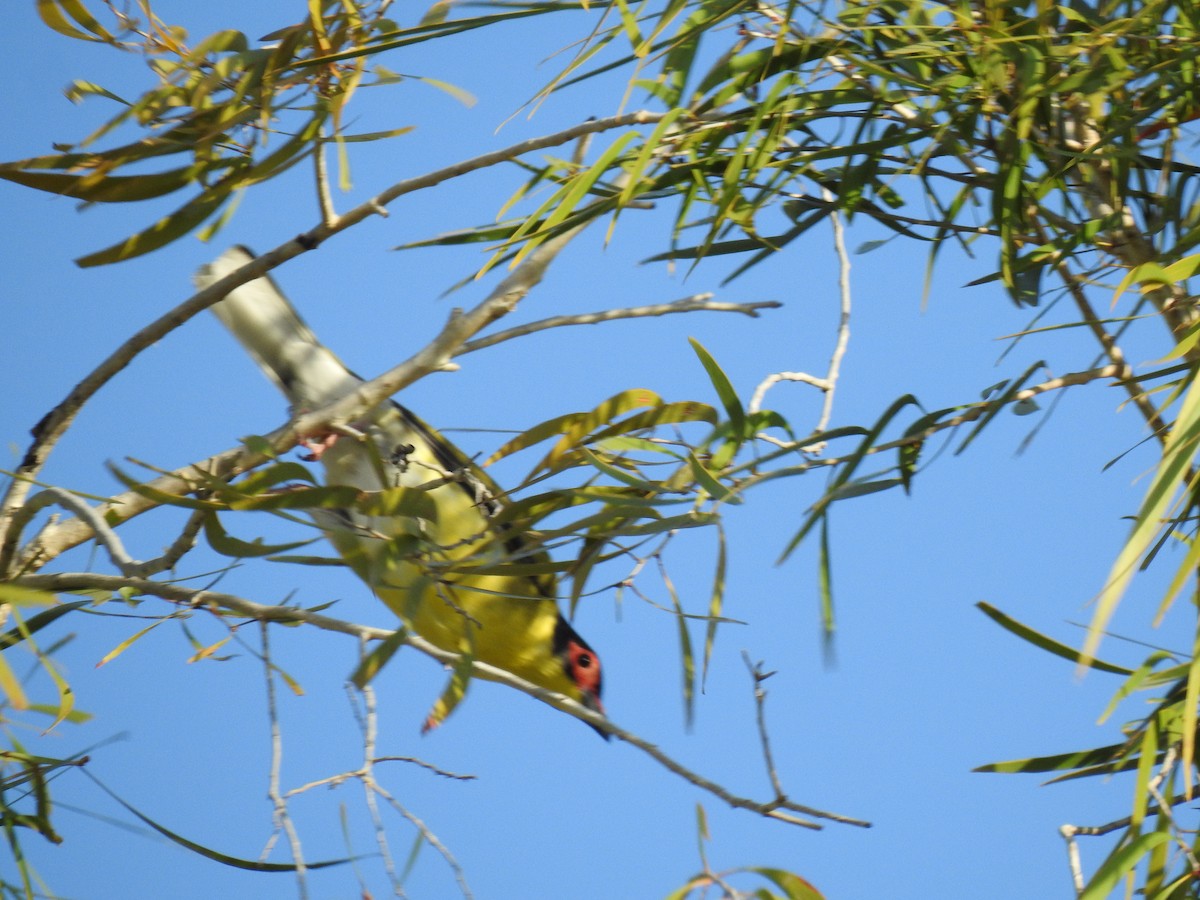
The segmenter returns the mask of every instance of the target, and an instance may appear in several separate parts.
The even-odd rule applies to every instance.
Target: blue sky
[[[590,730],[518,693],[479,682],[445,727],[422,739],[418,727],[445,678],[430,660],[405,651],[379,677],[380,754],[415,757],[477,779],[455,782],[400,761],[382,767],[382,783],[454,852],[477,898],[662,897],[697,870],[695,804],[706,807],[713,868],[766,864],[796,871],[832,898],[1026,897],[1071,895],[1060,824],[1098,824],[1128,812],[1124,780],[1038,787],[1035,779],[970,773],[983,762],[1111,743],[1118,729],[1094,724],[1116,684],[1017,642],[974,608],[981,600],[1072,644],[1123,537],[1151,456],[1142,451],[1101,469],[1144,435],[1115,388],[1071,390],[1025,454],[1015,452],[1038,418],[1003,415],[961,456],[944,453],[919,477],[912,495],[876,494],[834,508],[831,530],[838,623],[835,666],[822,659],[814,546],[805,545],[782,566],[774,562],[824,483],[820,472],[760,491],[727,515],[731,550],[726,614],[748,623],[723,629],[692,731],[683,726],[675,620],[630,596],[597,595],[581,606],[575,624],[604,658],[607,707],[614,720],[737,793],[768,798],[743,651],[772,670],[767,711],[778,769],[792,800],[874,821],[871,831],[833,825],[816,834],[725,808],[625,744],[600,742]],[[723,288],[721,260],[688,275],[638,263],[664,244],[667,216],[625,214],[610,244],[599,227],[572,244],[513,320],[668,300],[709,289],[725,300],[781,300],[785,306],[757,320],[705,313],[555,331],[467,356],[459,373],[434,375],[406,391],[401,400],[440,429],[519,429],[634,387],[715,403],[687,337],[705,344],[745,398],[770,371],[823,371],[835,338],[838,265],[825,229]],[[97,616],[65,620],[75,639],[60,656],[90,724],[19,735],[34,752],[63,756],[98,743],[87,768],[132,805],[187,837],[233,855],[255,858],[271,834],[262,665],[242,647],[228,661],[186,662],[193,651],[181,629],[168,622],[99,670],[95,663],[147,621]],[[74,203],[0,182],[0,248],[7,272],[0,305],[0,346],[6,365],[3,469],[16,464],[32,425],[121,340],[189,295],[191,272],[233,242],[266,251],[317,222],[307,170],[249,194],[231,225],[209,246],[191,238],[123,265],[81,271],[71,259],[114,242],[154,218],[146,207],[74,209]],[[1090,367],[1093,350],[1072,330],[1024,341],[1000,363],[1001,341],[1029,321],[994,287],[962,287],[995,265],[987,247],[974,260],[946,251],[923,304],[925,248],[893,243],[853,259],[854,321],[832,423],[870,425],[897,395],[913,392],[929,410],[973,400],[987,387],[1045,358],[1056,375]],[[394,246],[489,219],[521,180],[517,170],[494,170],[410,198],[274,273],[316,332],[358,372],[373,376],[409,356],[436,332],[454,306],[477,302],[495,280],[438,298],[480,261],[475,249],[389,252]],[[418,124],[413,135],[354,149],[354,191],[336,199],[343,210],[401,178],[617,109],[619,77],[553,98],[532,117],[512,114],[557,68],[546,56],[575,37],[583,21],[565,17],[460,39],[450,56],[421,45],[385,65],[454,82],[479,97],[472,109],[425,85],[362,92],[362,132]],[[284,401],[207,314],[148,350],[91,402],[47,466],[46,480],[99,495],[119,490],[103,463],[133,457],[167,468],[201,458],[284,422]],[[55,781],[61,847],[25,839],[34,866],[66,898],[296,896],[291,876],[246,874],[203,861],[149,833],[83,776]],[[36,155],[84,133],[108,112],[96,101],[74,108],[60,91],[74,77],[135,93],[141,62],[51,34],[24,3],[10,11],[4,77],[2,159]],[[301,698],[280,690],[286,788],[357,767],[360,744],[343,685],[357,648],[342,636],[275,629],[275,660],[305,687]],[[347,571],[246,564],[223,578],[221,588],[262,602],[337,603],[334,615],[385,626],[390,616]],[[346,856],[341,804],[363,876],[377,897],[388,893],[359,789],[350,785],[308,792],[293,805],[308,860]],[[256,37],[300,18],[302,3],[161,4],[161,16],[198,34],[229,26]],[[668,562],[687,609],[704,610],[715,563],[713,538],[681,539]],[[1152,579],[1135,585],[1113,629],[1179,648],[1188,634],[1144,629],[1156,596]],[[405,886],[412,897],[453,897],[454,875],[427,846]],[[817,419],[821,399],[808,386],[777,385],[767,400],[803,432]],[[151,558],[171,539],[171,517],[146,517],[121,530],[135,556]],[[347,866],[311,874],[312,897],[350,897],[356,884]],[[262,517],[226,523],[242,537],[306,533]],[[415,832],[391,811],[384,815],[401,866]],[[494,450],[502,435],[448,431],[470,453]],[[106,568],[99,555],[80,547],[52,569]],[[1110,641],[1102,654],[1135,665],[1147,651]],[[218,639],[225,629],[198,616],[187,625],[201,641]],[[885,236],[867,222],[852,223],[850,247]],[[1150,336],[1132,354],[1140,362],[1166,352]],[[198,555],[188,571],[198,575],[226,562]],[[1085,864],[1094,868],[1103,851],[1084,843]],[[523,459],[496,474],[502,481],[533,462]],[[163,612],[153,600],[132,614]],[[255,648],[257,627],[240,633]]]

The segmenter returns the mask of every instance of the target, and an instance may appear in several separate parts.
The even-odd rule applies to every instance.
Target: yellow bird
[[[548,561],[545,551],[531,549],[527,536],[493,521],[502,507],[496,484],[461,451],[404,407],[389,400],[350,424],[359,435],[315,435],[306,442],[325,467],[327,483],[376,493],[394,488],[423,488],[433,508],[429,515],[366,515],[355,510],[313,510],[313,516],[345,561],[413,631],[444,650],[466,654],[603,713],[601,667],[597,655],[561,614],[556,599],[556,579],[551,575],[503,574],[503,563]],[[318,340],[270,278],[262,277],[236,288],[211,309],[288,398],[294,412],[315,410],[355,390],[363,382]],[[251,251],[235,246],[196,273],[196,285],[202,289],[254,259]]]

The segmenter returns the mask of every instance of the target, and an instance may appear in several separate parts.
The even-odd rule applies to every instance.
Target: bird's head
[[[595,652],[560,614],[554,632],[554,650],[569,684],[567,694],[587,708],[600,714],[606,714],[601,700],[602,688],[602,672],[600,660]],[[607,740],[611,735],[597,728],[597,732]]]

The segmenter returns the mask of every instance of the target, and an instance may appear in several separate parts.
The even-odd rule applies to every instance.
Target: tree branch
[[[659,122],[665,113],[642,111],[586,121],[562,130],[477,156],[414,178],[400,181],[343,215],[316,226],[254,260],[189,298],[133,335],[72,389],[65,399],[44,416],[32,431],[33,438],[0,504],[0,573],[9,571],[19,536],[12,526],[14,513],[21,507],[53,448],[70,426],[78,412],[100,388],[126,367],[136,356],[237,287],[263,275],[292,258],[317,247],[321,242],[369,217],[383,213],[387,205],[404,195],[540,150],[612,129]],[[527,274],[537,273],[532,283],[540,281],[541,273],[534,265]],[[500,304],[493,302],[492,314],[499,315]],[[507,285],[516,271],[501,286]]]
[[[964,406],[962,413],[932,424],[920,432],[867,448],[865,454],[872,455],[921,443],[936,434],[975,421],[996,408],[1021,402],[1047,392],[1110,378],[1119,383],[1131,377],[1123,367],[1114,364],[1080,372],[1066,374],[1023,389],[1012,395],[995,400],[986,400]],[[759,438],[777,445],[778,449],[732,469],[734,474],[756,468],[811,445],[811,439],[785,442],[760,433]],[[840,465],[856,454],[843,457],[811,458],[800,465],[767,472],[738,487],[742,492],[749,486],[803,470]],[[1160,370],[1156,375],[1170,370]]]
[[[678,313],[701,311],[741,313],[757,319],[759,309],[774,309],[783,306],[779,301],[763,301],[744,303],[737,303],[713,301],[711,293],[702,293],[670,302],[634,307],[612,309],[589,313],[555,316],[522,325],[475,340],[464,343],[454,355],[461,355],[496,345],[502,342],[557,327],[594,324],[628,318],[654,317]]]
[[[219,614],[224,611],[261,622],[304,623],[320,629],[364,639],[380,640],[393,637],[395,632],[387,629],[353,623],[296,607],[265,605],[229,594],[136,578],[88,573],[62,573],[21,576],[14,583],[25,587],[54,592],[131,588],[141,593],[195,608],[207,608]],[[820,830],[823,826],[800,815],[869,828],[870,822],[795,803],[780,797],[765,803],[740,796],[684,766],[649,742],[562,694],[539,687],[506,671],[474,660],[470,669],[475,676],[505,685],[537,699],[639,749],[668,770],[733,807],[806,828]],[[404,643],[449,667],[457,666],[463,660],[458,654],[447,652],[410,632],[404,635]]]

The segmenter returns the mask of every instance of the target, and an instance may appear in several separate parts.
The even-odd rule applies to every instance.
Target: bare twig
[[[416,757],[404,756],[389,756],[377,756],[372,761],[377,764],[384,762],[403,762],[410,763],[429,770],[442,777],[455,780],[467,781],[476,780],[478,776],[471,774],[462,774],[449,771],[441,768]]]
[[[818,388],[823,394],[822,411],[812,432],[819,433],[826,429],[832,416],[834,396],[842,360],[847,350],[850,333],[851,298],[850,277],[850,263],[844,240],[844,231],[840,214],[833,210],[830,214],[835,250],[840,261],[839,282],[840,308],[835,344],[825,376],[817,377],[801,372],[779,372],[766,376],[754,391],[749,406],[751,413],[760,410],[767,391],[774,385],[782,381],[802,382]],[[835,198],[827,188],[822,187],[822,193],[826,203],[832,204]],[[818,452],[824,448],[824,443],[804,447],[807,452]]]
[[[395,892],[399,897],[403,895],[402,879],[396,869],[387,838],[386,830],[377,804],[373,771],[377,733],[377,722],[376,699],[373,686],[368,683],[361,690],[363,701],[362,713],[354,706],[356,718],[363,736],[363,763],[359,773],[364,791],[364,800],[373,824],[384,867]],[[359,658],[361,663],[367,651],[368,641],[365,637],[359,639]],[[348,684],[347,688],[353,701],[353,686]],[[451,859],[451,866],[457,866],[456,862]]]
[[[1079,850],[1075,837],[1078,832],[1076,826],[1067,824],[1060,827],[1060,832],[1067,844],[1068,862],[1071,873],[1072,880],[1077,896],[1082,894],[1085,884]]]
[[[1151,431],[1161,443],[1165,443],[1168,430],[1159,412],[1134,374],[1116,338],[1107,331],[1088,298],[1080,278],[1070,267],[1067,259],[1057,259],[1054,267],[1080,313],[1084,322],[1110,362],[1122,370],[1122,382],[1133,403],[1146,422]],[[1050,243],[1050,237],[1042,227],[1037,226],[1038,236],[1043,243]]]
[[[329,184],[328,171],[326,156],[326,139],[324,127],[321,127],[313,153],[315,186],[322,225],[328,226],[335,222],[337,217]]]
[[[460,355],[493,346],[502,342],[552,328],[579,325],[587,325],[628,318],[651,317],[679,313],[702,311],[742,313],[751,317],[758,317],[758,310],[779,308],[782,304],[777,301],[765,301],[745,303],[713,302],[711,293],[702,293],[668,303],[613,309],[590,313],[556,316],[533,322],[464,343],[454,355]]]
[[[105,547],[114,566],[124,575],[145,578],[170,569],[194,545],[207,513],[202,510],[194,511],[177,537],[160,557],[143,562],[132,558],[115,532],[107,523],[99,510],[66,489],[50,486],[37,493],[16,514],[23,524],[47,506],[56,504],[70,510],[91,530],[97,541]]]
[[[830,384],[826,379],[803,372],[782,371],[780,372],[772,373],[765,377],[756,388],[749,403],[749,411],[753,413],[760,411],[767,391],[776,384],[783,382],[797,382],[804,383],[817,388],[822,391],[830,391]]]
[[[410,822],[421,834],[425,841],[429,843],[444,859],[453,871],[461,893],[466,900],[472,900],[473,896],[465,879],[465,872],[450,851],[425,822],[414,814],[401,804],[385,789],[376,783],[372,782],[371,791],[381,797],[404,818]]]
[[[258,621],[303,623],[325,630],[368,639],[393,638],[394,631],[345,621],[296,607],[263,605],[237,596],[214,591],[190,589],[177,585],[121,576],[86,573],[61,573],[23,576],[14,583],[36,589],[60,592],[94,589],[111,590],[127,588],[177,603],[206,608],[218,613],[224,611]],[[471,665],[472,675],[516,689],[636,747],[668,770],[733,807],[806,828],[821,829],[822,825],[791,813],[869,828],[869,822],[779,799],[763,802],[739,796],[684,766],[647,741],[562,694],[537,686],[506,671],[474,660]],[[415,634],[406,633],[404,643],[450,667],[460,665],[463,659],[457,654],[444,651]]]
[[[756,710],[756,720],[766,767],[771,784],[777,798],[782,799],[786,796],[781,785],[771,751],[768,732],[765,721],[765,706],[766,692],[762,686],[764,682],[775,674],[774,672],[763,673],[761,663],[753,664],[748,654],[744,650],[741,654],[753,681]]]
[[[833,212],[830,216],[835,249],[839,260],[839,291],[840,301],[839,322],[836,341],[825,379],[829,387],[825,390],[822,412],[815,430],[819,432],[825,430],[832,416],[833,400],[842,360],[847,350],[850,333],[851,297],[850,276],[851,266],[844,239],[844,230],[840,214]],[[832,202],[833,196],[827,188],[822,188],[822,193],[826,200]]]
[[[1158,804],[1158,811],[1172,826],[1171,834],[1173,839],[1188,862],[1189,868],[1194,872],[1200,871],[1200,863],[1190,843],[1179,837],[1180,827],[1174,817],[1173,806],[1165,800],[1160,791],[1160,786],[1175,766],[1179,757],[1180,744],[1173,744],[1168,747],[1158,773],[1147,783],[1147,791]],[[1190,800],[1189,792],[1185,792],[1184,801]]]
[[[302,900],[308,897],[307,869],[299,836],[289,815],[286,799],[280,789],[280,778],[282,763],[282,738],[277,709],[274,668],[271,659],[269,639],[270,621],[260,620],[261,639],[271,744],[271,756],[269,778],[268,797],[272,803],[276,833],[281,831],[287,836],[295,868],[298,894]],[[269,849],[269,845],[264,851],[264,858]]]
[[[415,758],[403,757],[377,757],[375,753],[378,718],[374,691],[368,683],[362,690],[363,704],[361,710],[356,701],[357,688],[347,685],[352,711],[363,737],[363,763],[359,768],[310,782],[288,791],[283,797],[289,798],[323,786],[337,787],[349,780],[358,780],[364,788],[364,800],[370,814],[381,856],[395,896],[402,897],[406,895],[387,840],[386,829],[376,799],[381,796],[420,831],[422,838],[441,854],[453,872],[463,894],[468,899],[473,897],[465,879],[465,872],[449,850],[425,823],[400,805],[391,794],[380,786],[374,775],[374,766],[379,762],[391,759],[415,762],[438,773],[449,777],[468,780],[475,776],[461,776],[446,772]],[[360,636],[360,658],[371,636],[365,633]]]

